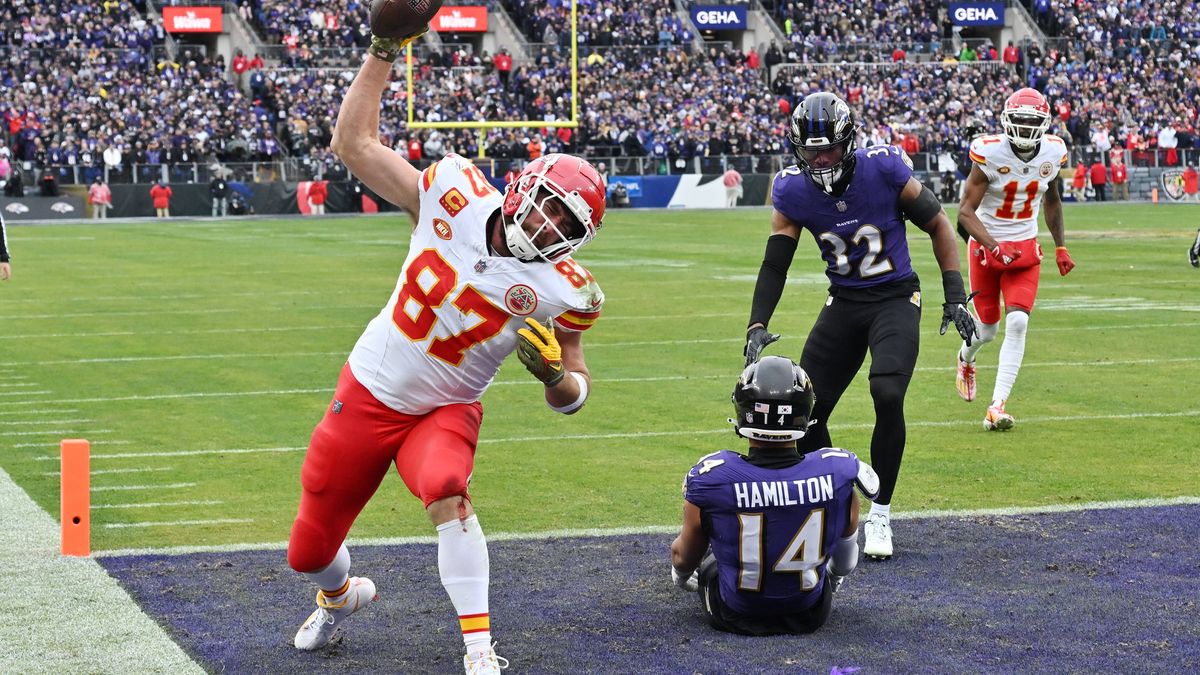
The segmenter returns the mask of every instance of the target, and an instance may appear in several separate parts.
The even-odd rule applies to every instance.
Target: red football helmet
[[[505,223],[506,241],[511,252],[518,258],[525,261],[541,260],[556,262],[572,254],[593,238],[602,225],[606,202],[606,187],[602,176],[589,162],[571,155],[552,153],[531,161],[507,187],[502,207]],[[569,215],[561,224],[570,230],[564,232],[544,208],[550,200],[557,200]],[[542,215],[544,222],[535,232],[526,232],[523,226],[526,219],[535,209]],[[547,229],[557,235],[540,247],[535,243]]]
[[[1021,150],[1031,150],[1035,148],[1048,128],[1051,118],[1050,107],[1045,97],[1034,88],[1022,88],[1008,97],[1001,113],[1001,121],[1005,135],[1014,146]]]

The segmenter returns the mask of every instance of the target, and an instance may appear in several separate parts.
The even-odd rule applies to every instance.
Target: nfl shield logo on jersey
[[[836,209],[840,212],[844,212],[848,209],[846,202],[838,200],[835,205]]]

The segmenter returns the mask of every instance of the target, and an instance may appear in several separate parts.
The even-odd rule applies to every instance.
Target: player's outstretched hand
[[[781,335],[768,332],[763,326],[756,326],[749,329],[747,333],[746,344],[744,348],[745,364],[746,367],[758,361],[764,348],[768,345],[780,339]]]
[[[1061,276],[1065,276],[1076,266],[1070,255],[1066,247],[1056,247],[1056,262]]]
[[[972,292],[962,303],[949,302],[943,303],[943,316],[939,331],[939,335],[945,335],[951,321],[968,347],[979,337],[974,318],[966,306],[977,292]]]
[[[698,589],[698,570],[693,572],[690,576],[686,577],[682,576],[672,564],[671,573],[672,581],[675,586],[687,592],[696,592]]]
[[[563,379],[565,372],[562,361],[561,348],[554,334],[552,318],[544,325],[532,318],[525,317],[526,327],[518,330],[518,358],[534,376],[548,387],[553,386]]]

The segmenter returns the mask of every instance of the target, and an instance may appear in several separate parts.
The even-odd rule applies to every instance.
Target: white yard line
[[[598,434],[568,434],[529,436],[515,436],[479,439],[478,444],[526,443],[535,441],[556,440],[585,441],[630,438],[674,437],[704,435],[731,434],[730,428],[708,428],[688,430],[629,432]],[[280,447],[192,449],[169,451],[105,453],[91,453],[91,460],[122,459],[154,457],[172,457],[300,452],[306,450],[306,446],[284,446]],[[1082,422],[1102,420],[1126,420],[1199,417],[1200,410],[1189,411],[1132,413],[1093,415],[1034,416],[1021,418],[1022,425],[1055,422]],[[949,427],[969,425],[974,426],[974,422],[965,422],[961,419],[945,421],[908,421],[907,427]],[[831,424],[830,429],[870,429],[874,427],[874,422]],[[58,455],[33,457],[34,461],[59,461]]]
[[[145,467],[141,468],[100,469],[90,469],[89,474],[93,476],[97,475],[112,474],[125,474],[134,473],[157,472],[172,471],[174,467]],[[42,472],[42,476],[61,476],[61,471],[49,471],[47,472]]]
[[[116,529],[150,527],[157,527],[161,526],[170,527],[224,524],[250,523],[255,521],[252,519],[213,519],[211,520],[189,520],[167,521],[140,522],[128,523],[113,523],[101,525],[107,529]]]
[[[5,660],[14,671],[52,673],[85,672],[128,672],[131,668],[143,672],[202,675],[204,671],[177,646],[154,620],[147,616],[113,578],[92,558],[66,558],[59,554],[59,524],[37,505],[0,468],[0,513],[5,513],[5,526],[0,528],[0,591],[5,611],[0,612],[0,632]]]
[[[219,505],[225,502],[218,500],[180,500],[182,501],[164,502],[138,503],[116,504],[91,504],[90,509],[124,509],[147,508],[154,508],[174,506],[209,505]]]
[[[163,490],[178,489],[194,487],[198,484],[194,482],[184,482],[182,483],[139,485],[92,486],[89,491],[94,492],[129,491],[146,490]]]

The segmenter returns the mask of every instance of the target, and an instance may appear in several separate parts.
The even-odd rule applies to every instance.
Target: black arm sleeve
[[[942,279],[945,302],[948,304],[964,304],[966,301],[966,296],[963,279],[961,273],[956,270],[942,271]]]
[[[749,326],[758,323],[767,326],[782,294],[788,271],[798,244],[797,239],[781,234],[775,234],[768,238],[766,250],[754,291]]]
[[[910,221],[919,226],[923,226],[936,216],[942,209],[941,204],[933,193],[927,186],[923,186],[922,190],[918,197],[910,203],[901,203],[901,207],[905,215]]]
[[[10,258],[7,245],[7,238],[4,221],[2,213],[0,213],[0,262],[10,262]]]

